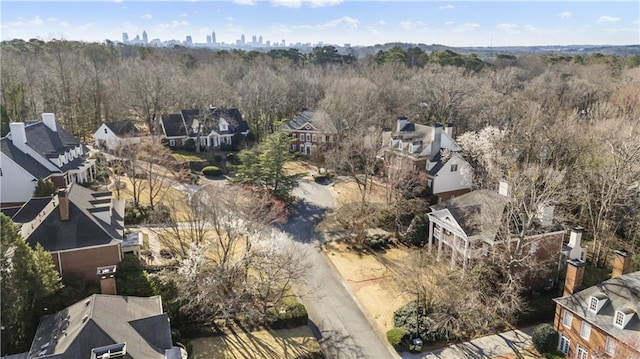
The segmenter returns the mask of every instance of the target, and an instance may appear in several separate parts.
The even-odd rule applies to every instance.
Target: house
[[[452,137],[453,126],[449,124],[445,125],[439,124],[428,126],[409,122],[406,117],[402,116],[397,118],[395,131],[388,130],[383,132],[383,142],[384,146],[381,158],[388,162],[398,158],[411,161],[416,169],[427,173],[427,190],[440,201],[447,200],[453,197],[469,192],[472,184],[473,170],[469,163],[460,154],[461,149],[455,142]]]
[[[29,351],[27,358],[79,358],[100,359],[104,358],[161,359],[181,359],[181,349],[173,345],[169,317],[163,310],[161,297],[140,297],[94,294],[54,314],[42,317]]]
[[[97,129],[93,136],[94,138],[96,148],[102,148],[107,150],[112,153],[127,146],[140,143],[142,138],[141,133],[131,120],[123,120],[119,121],[104,123]]]
[[[464,270],[480,260],[491,260],[501,249],[503,242],[498,238],[498,234],[501,229],[504,214],[510,199],[503,193],[484,189],[470,192],[435,205],[431,206],[432,212],[428,213],[429,222],[428,247],[430,253],[437,247],[437,260],[440,261],[444,256],[448,256],[452,269],[460,267]],[[556,225],[546,217],[552,210],[547,209],[538,217],[540,228],[537,234],[527,236],[522,250],[539,260],[542,265],[548,265],[548,270],[554,274],[553,278],[557,277],[558,263],[566,231]],[[528,278],[525,282],[529,286],[534,288],[543,286],[549,278]],[[512,243],[517,239],[514,235]]]
[[[42,113],[42,121],[20,122],[10,122],[10,131],[8,135],[0,140],[0,201],[3,207],[19,205],[26,202],[32,197],[38,181],[50,179],[58,187],[64,187],[71,183],[83,183],[93,181],[95,172],[94,160],[88,158],[88,149],[78,139],[56,124],[55,113]]]
[[[234,144],[234,136],[238,135],[247,136],[249,132],[249,127],[247,122],[243,119],[241,114],[237,108],[230,108],[228,109],[210,106],[208,110],[203,111],[198,109],[183,110],[178,114],[169,114],[161,117],[161,125],[165,139],[170,147],[177,148],[184,146],[189,139],[200,143],[201,148],[220,148],[226,145],[230,146]]]
[[[631,262],[631,253],[624,250],[618,250],[615,257],[612,278],[589,288],[582,289],[582,281],[585,269],[585,261],[577,259],[568,260],[564,293],[563,297],[554,299],[556,306],[554,328],[559,334],[558,350],[572,358],[640,358],[640,272],[628,273]]]
[[[321,147],[332,143],[338,139],[338,132],[335,125],[330,119],[328,114],[324,111],[315,111],[303,110],[302,112],[284,125],[281,129],[283,132],[288,133],[292,141],[289,149],[293,152],[298,151],[306,155],[310,155],[316,150]]]
[[[124,201],[113,199],[111,192],[95,192],[81,186],[73,184],[68,187],[59,189],[54,196],[31,199],[18,209],[10,219],[20,227],[22,236],[33,248],[38,243],[51,254],[55,266],[61,276],[72,274],[90,280],[96,280],[96,267],[114,265],[120,262],[124,253],[130,250],[134,251],[135,247],[130,248],[122,246],[124,231]]]

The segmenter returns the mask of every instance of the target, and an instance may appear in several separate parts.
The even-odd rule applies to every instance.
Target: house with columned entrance
[[[337,140],[337,130],[335,125],[331,120],[329,116],[326,112],[321,110],[317,111],[310,111],[305,109],[298,115],[284,125],[281,130],[289,135],[291,139],[290,152],[300,152],[306,155],[310,155],[315,151],[322,147],[330,145]]]
[[[33,196],[38,180],[50,180],[58,187],[65,187],[69,184],[90,182],[94,180],[95,172],[95,161],[88,158],[88,149],[76,138],[56,123],[55,113],[42,113],[42,121],[10,122],[10,132],[1,139],[0,170],[0,201],[3,207],[19,205],[26,202]]]

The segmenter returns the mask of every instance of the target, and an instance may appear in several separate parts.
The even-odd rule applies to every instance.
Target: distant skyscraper
[[[143,31],[142,36],[142,40],[145,45],[148,44],[148,36],[146,32],[147,31]]]
[[[245,36],[246,35],[242,34],[240,39],[240,43],[241,45],[245,45]]]
[[[185,45],[191,45],[193,44],[192,39],[192,37],[190,36],[186,36]]]
[[[257,43],[257,39],[256,35],[253,35],[252,38],[252,45],[256,45]]]
[[[206,41],[208,45],[211,45],[212,43],[212,39],[211,35],[207,35],[206,38],[207,40]]]
[[[263,37],[261,36],[259,36],[258,40],[258,44],[261,45],[263,44]]]
[[[285,39],[283,39],[281,45],[282,47],[286,47],[286,44]]]
[[[216,43],[216,36],[215,32],[212,32],[211,36],[212,40],[212,44],[215,45]]]
[[[129,42],[129,38],[127,33],[125,32],[123,32],[122,35],[123,43],[127,44]]]

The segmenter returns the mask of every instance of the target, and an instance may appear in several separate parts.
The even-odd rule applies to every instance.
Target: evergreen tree
[[[0,265],[1,285],[1,324],[4,329],[3,334],[3,346],[6,345],[7,352],[15,352],[28,350],[33,333],[36,329],[37,319],[32,316],[37,302],[60,288],[60,278],[55,269],[51,256],[39,245],[33,251],[21,236],[18,227],[14,225],[6,215],[0,213],[1,227],[0,239],[1,249]]]
[[[55,193],[56,192],[56,188],[54,183],[50,180],[45,180],[39,179],[36,185],[36,187],[34,193],[34,197],[46,197],[51,195]]]

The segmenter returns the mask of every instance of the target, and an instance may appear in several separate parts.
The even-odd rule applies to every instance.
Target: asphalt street
[[[297,283],[295,289],[308,311],[312,327],[327,358],[349,358],[386,359],[399,357],[379,334],[364,314],[339,276],[330,266],[318,247],[323,241],[314,234],[314,226],[322,220],[325,211],[334,206],[334,199],[329,187],[311,182],[301,182],[293,194],[302,199],[288,222],[282,229],[291,235],[294,243],[306,257],[310,268],[307,273],[305,283]]]

